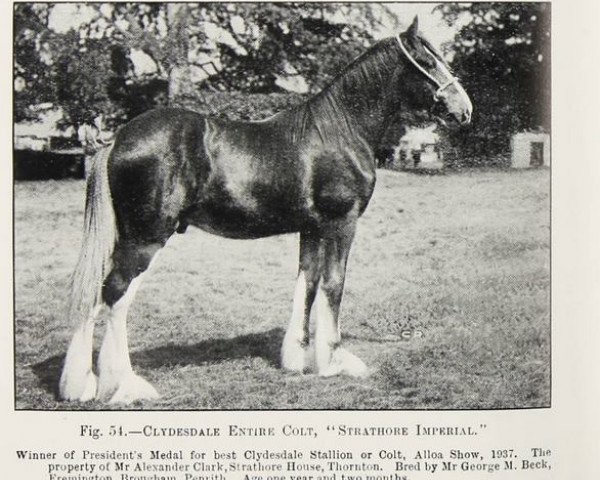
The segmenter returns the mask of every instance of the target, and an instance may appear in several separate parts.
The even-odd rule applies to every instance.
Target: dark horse
[[[208,119],[194,112],[173,108],[157,110],[140,115],[119,130],[112,145],[98,152],[88,179],[85,215],[85,231],[81,255],[74,274],[70,314],[78,324],[67,353],[59,387],[61,398],[71,400],[97,399],[113,402],[127,402],[159,395],[151,385],[133,372],[129,356],[126,327],[127,311],[153,258],[175,232],[183,233],[189,224],[214,234],[232,238],[249,239],[294,232],[300,232],[299,271],[291,318],[282,345],[281,364],[287,370],[302,372],[312,363],[320,376],[344,374],[359,376],[367,374],[366,364],[342,347],[338,319],[348,256],[358,220],[370,200],[375,185],[376,163],[373,153],[390,119],[401,109],[431,109],[439,119],[450,119],[462,124],[469,122],[473,105],[440,56],[418,32],[417,18],[405,32],[377,43],[348,66],[326,89],[305,103],[260,122],[242,122]],[[92,371],[92,343],[95,318],[104,303],[112,310],[98,358],[98,378]],[[314,362],[308,357],[310,311],[316,302]]]

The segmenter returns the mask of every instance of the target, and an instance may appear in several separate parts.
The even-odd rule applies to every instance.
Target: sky
[[[459,27],[459,25],[453,26],[448,26],[443,20],[439,12],[432,13],[432,10],[440,3],[393,3],[386,4],[391,11],[396,14],[400,22],[402,30],[407,29],[416,14],[419,18],[419,27],[424,36],[436,47],[440,47],[442,43],[451,40]],[[384,36],[390,36],[398,32],[388,30]]]
[[[83,4],[65,3],[55,5],[50,12],[48,23],[49,28],[59,33],[65,33],[72,28],[76,28],[80,25],[93,19],[95,15],[95,10],[91,7],[85,5]]]

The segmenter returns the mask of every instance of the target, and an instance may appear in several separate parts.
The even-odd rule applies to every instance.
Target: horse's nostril
[[[465,124],[469,123],[471,117],[470,112],[464,112],[462,115],[462,123]]]

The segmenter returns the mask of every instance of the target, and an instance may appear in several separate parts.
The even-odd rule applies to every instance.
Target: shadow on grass
[[[60,372],[61,372],[64,360],[64,355],[52,357],[32,366],[32,371],[38,379],[40,387],[54,396],[55,399],[58,399],[58,383]]]
[[[268,331],[229,338],[208,339],[193,345],[187,345],[171,344],[132,353],[132,363],[144,369],[154,369],[164,367],[204,364],[249,357],[259,357],[264,359],[274,366],[279,366],[279,356],[284,333],[281,328],[275,328]]]
[[[193,345],[183,345],[171,344],[150,349],[132,352],[131,357],[134,368],[147,369],[157,369],[163,367],[167,367],[191,365],[199,365],[249,357],[261,357],[275,367],[280,367],[280,349],[284,333],[281,328],[275,328],[265,332],[252,334],[229,338],[208,339]],[[64,355],[52,357],[32,366],[32,370],[38,379],[40,387],[48,392],[58,399],[58,381],[64,360]],[[97,351],[94,351],[94,364],[96,364],[97,356]]]

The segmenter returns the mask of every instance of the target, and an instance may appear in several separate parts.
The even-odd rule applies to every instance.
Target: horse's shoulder
[[[374,186],[375,178],[375,169],[370,167],[369,158],[359,159],[355,157],[360,154],[354,152],[350,152],[346,149],[324,150],[313,156],[310,171],[310,182],[313,199],[317,208],[328,216],[336,217],[345,215],[357,205],[361,211],[370,199]]]

